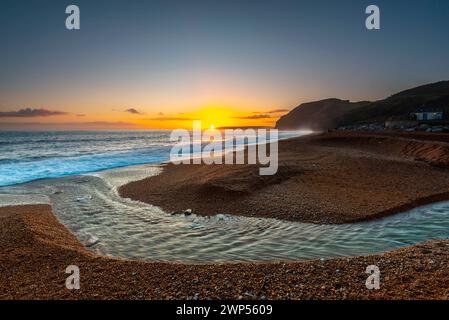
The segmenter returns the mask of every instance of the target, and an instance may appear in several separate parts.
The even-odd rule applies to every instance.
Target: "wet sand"
[[[433,241],[384,254],[365,257],[346,258],[298,263],[190,265],[131,261],[101,257],[86,250],[68,230],[58,222],[48,205],[0,207],[0,299],[442,299],[447,300],[449,296],[449,241]],[[81,289],[71,291],[65,288],[65,268],[69,265],[80,266]],[[377,264],[381,271],[381,290],[368,290],[365,286],[367,265]]]
[[[125,197],[159,206],[169,213],[181,213],[188,209],[199,215],[230,214],[247,216],[276,218],[285,220],[329,224],[346,223],[372,219],[408,210],[417,206],[449,199],[449,135],[418,133],[377,133],[336,132],[297,138],[279,142],[279,172],[272,176],[260,176],[258,165],[179,165],[167,164],[160,175],[130,183],[120,188],[120,194]]]

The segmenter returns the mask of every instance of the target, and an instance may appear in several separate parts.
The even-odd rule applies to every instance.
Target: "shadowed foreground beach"
[[[57,221],[48,205],[0,207],[0,299],[449,299],[449,241],[433,241],[384,254],[365,257],[346,258],[298,263],[192,265],[130,261],[101,257],[86,250],[66,228]],[[65,288],[65,268],[69,265],[79,265],[81,281],[80,290],[71,291]],[[381,290],[369,290],[364,286],[367,276],[365,272],[366,266],[376,264],[381,270]]]
[[[286,140],[279,143],[279,168],[277,174],[272,176],[260,176],[258,165],[179,165],[167,164],[160,175],[130,183],[119,189],[122,196],[160,206],[167,212],[183,213],[187,208],[200,215],[229,214],[328,224],[346,223],[372,219],[407,210],[425,204],[449,199],[449,150],[448,135],[410,133],[412,134],[380,133],[335,132]]]

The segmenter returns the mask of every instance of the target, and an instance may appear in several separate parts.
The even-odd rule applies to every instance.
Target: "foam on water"
[[[168,159],[169,150],[173,144],[169,140],[170,131],[149,131],[125,132],[121,131],[107,132],[0,132],[0,186],[12,185],[39,179],[51,178],[97,171],[106,169],[146,163],[159,163]]]
[[[98,171],[108,169],[141,164],[160,163],[169,160],[170,150],[175,143],[170,141],[170,131],[85,131],[43,132],[0,132],[0,186],[8,186],[40,179],[52,178]],[[287,138],[307,134],[307,132],[296,131],[284,132],[279,132],[279,139]]]

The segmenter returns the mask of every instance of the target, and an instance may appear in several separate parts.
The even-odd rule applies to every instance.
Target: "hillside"
[[[337,125],[337,120],[349,112],[357,109],[369,103],[367,102],[361,102],[353,103],[349,101],[332,98],[313,102],[305,103],[300,105],[279,119],[276,124],[276,128],[286,130],[302,129],[315,130],[325,130],[333,128]]]
[[[302,104],[286,115],[280,118],[276,124],[276,128],[286,130],[306,128],[316,130],[324,130],[334,128],[340,125],[346,125],[359,123],[382,122],[388,119],[393,118],[408,119],[409,114],[419,108],[442,108],[445,112],[446,118],[449,111],[449,81],[443,81],[435,83],[424,85],[397,93],[383,100],[372,102],[362,102],[352,103],[348,101],[336,99],[330,99]]]

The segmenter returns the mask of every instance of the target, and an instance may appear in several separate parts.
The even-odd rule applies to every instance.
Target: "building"
[[[428,108],[424,109],[419,109],[415,111],[410,114],[410,118],[414,120],[423,121],[434,121],[443,120],[443,110],[441,109],[431,108]]]

